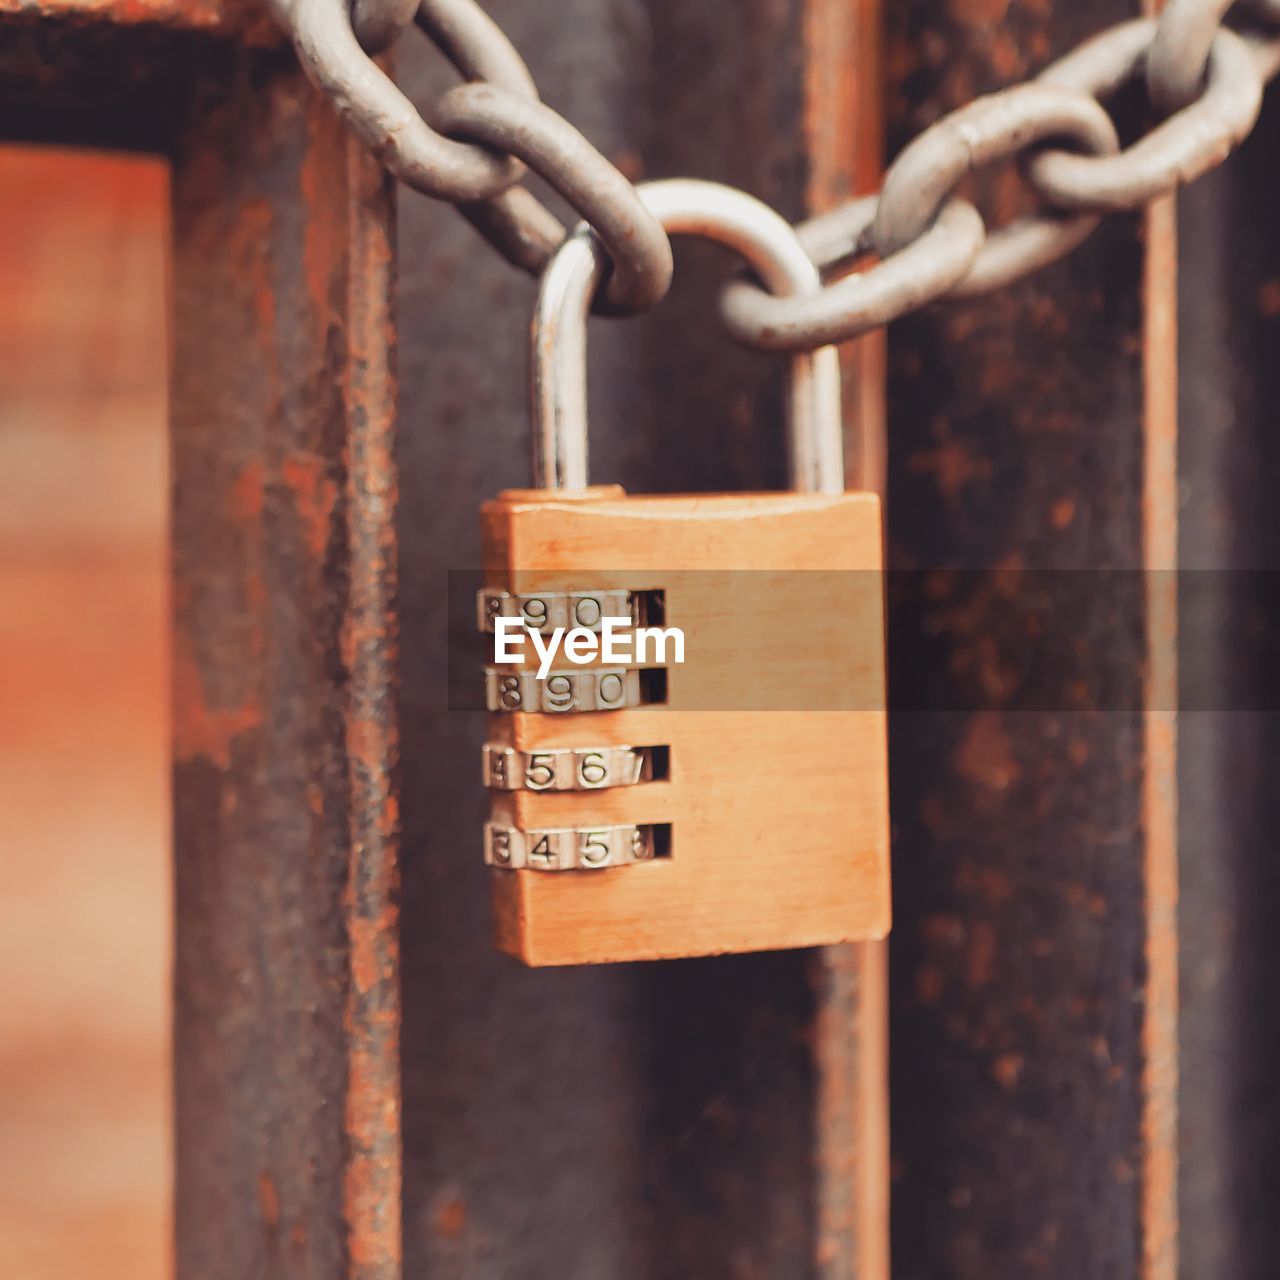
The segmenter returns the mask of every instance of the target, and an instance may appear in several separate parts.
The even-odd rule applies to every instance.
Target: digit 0
[[[600,624],[603,614],[602,603],[598,597],[586,596],[576,600],[574,608],[574,617],[576,625],[589,629],[594,628]]]
[[[606,709],[620,706],[624,699],[625,688],[622,676],[616,672],[605,672],[599,676],[597,688],[598,701],[602,708]]]

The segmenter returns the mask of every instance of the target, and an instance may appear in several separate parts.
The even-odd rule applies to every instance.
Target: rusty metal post
[[[1274,356],[1280,339],[1280,191],[1275,159],[1280,141],[1280,101],[1271,92],[1256,130],[1231,163],[1183,195],[1179,210],[1181,314],[1179,356],[1182,439],[1184,595],[1195,599],[1187,614],[1184,649],[1192,658],[1184,684],[1189,706],[1183,720],[1181,869],[1183,884],[1182,1036],[1183,1160],[1180,1184],[1184,1275],[1222,1280],[1267,1280],[1275,1272],[1280,1235],[1273,1197],[1280,1171],[1280,1118],[1274,1083],[1280,1070],[1280,1033],[1271,1015],[1277,972],[1274,924],[1280,893],[1274,853],[1280,808],[1277,784],[1277,631],[1280,542],[1273,513],[1280,453],[1275,427],[1280,371]]]
[[[822,1280],[888,1280],[890,1272],[889,1144],[888,945],[876,943],[824,949],[813,956],[810,969],[816,995],[813,1048],[816,1116],[815,1149],[817,1216],[813,1273]],[[804,135],[808,168],[804,207],[815,214],[879,187],[883,145],[882,0],[808,0],[803,9]],[[885,333],[878,330],[842,347],[846,476],[848,487],[877,490],[884,499],[886,475]]]
[[[394,660],[395,504],[390,360],[391,210],[388,181],[284,56],[237,54],[215,75],[201,74],[173,155],[174,320],[173,463],[176,968],[177,1266],[180,1280],[260,1276],[395,1280],[400,1274],[400,1197]]]
[[[201,0],[104,7],[66,2],[39,9],[0,3],[0,112],[11,140],[146,149],[172,160],[172,482],[175,912],[176,1269],[179,1280],[310,1277],[395,1280],[401,1275],[395,663],[395,463],[392,450],[391,185],[303,79],[256,8]]]
[[[891,943],[895,1266],[899,1274],[1172,1280],[1176,1270],[1177,933],[1173,709],[1176,606],[1169,596],[1176,559],[1174,235],[1168,204],[1145,216],[1112,219],[1067,262],[978,303],[939,308],[903,323],[890,336],[889,498],[891,559],[905,588],[890,613],[891,783],[895,829],[895,932]],[[988,7],[918,0],[890,10],[891,138],[899,143],[955,104],[1020,78],[1128,10],[1107,0],[1068,7]],[[1018,674],[1036,638],[1034,610],[1002,612],[993,570],[1050,571],[1083,585],[1058,658],[1054,702],[1021,710]],[[989,176],[979,191],[993,209],[1008,207],[1006,175]],[[1128,589],[1115,590],[1105,571],[1128,570]]]

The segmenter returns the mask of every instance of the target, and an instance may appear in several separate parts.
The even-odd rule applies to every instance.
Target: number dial
[[[477,623],[482,632],[493,633],[497,617],[517,618],[536,630],[545,631],[560,627],[567,629],[579,627],[598,632],[605,616],[629,618],[638,626],[639,596],[625,589],[572,592],[548,592],[526,595],[482,588],[477,594]]]
[[[624,746],[524,751],[495,744],[486,744],[483,749],[483,774],[485,785],[491,789],[509,791],[583,791],[635,785],[653,779],[653,748]]]
[[[592,827],[525,830],[491,822],[485,825],[484,861],[487,865],[507,869],[524,869],[542,871],[594,870],[652,860],[654,853],[653,832],[651,826],[631,824]]]
[[[643,701],[641,670],[637,668],[586,668],[579,670],[551,670],[545,680],[538,680],[536,671],[530,668],[513,669],[489,666],[484,669],[484,693],[486,710],[500,712],[535,712],[558,713],[607,711],[639,706]]]

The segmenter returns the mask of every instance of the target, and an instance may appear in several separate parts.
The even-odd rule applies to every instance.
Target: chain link
[[[565,119],[539,102],[523,99],[492,84],[473,83],[456,87],[440,98],[436,113],[442,129],[451,136],[479,142],[502,154],[518,156],[552,187],[592,226],[609,251],[613,271],[604,295],[613,309],[625,313],[647,310],[663,298],[670,284],[673,267],[671,248],[665,231],[646,207],[629,181]]]
[[[1216,35],[1235,0],[1167,0],[1148,54],[1146,65],[1146,82],[1151,101],[1160,112],[1169,114],[1190,104],[1198,94],[1207,75],[1210,52]],[[1280,0],[1248,0],[1243,9],[1263,24],[1280,22]]]
[[[1163,12],[1164,20],[1160,23],[1147,53],[1145,72],[1147,90],[1151,101],[1158,111],[1168,115],[1189,105],[1198,95],[1207,74],[1210,51],[1223,19],[1235,0],[1166,0]]]
[[[981,97],[934,123],[906,147],[887,171],[882,190],[798,226],[801,241],[830,283],[806,297],[778,297],[746,279],[728,285],[721,312],[731,333],[749,345],[798,352],[850,338],[942,298],[974,297],[1024,277],[1076,248],[1107,213],[1131,210],[1200,176],[1224,160],[1255,125],[1265,85],[1280,72],[1280,0],[1168,0],[1159,18],[1120,23],[1092,38],[1029,82]],[[655,305],[669,287],[672,265],[669,241],[626,178],[569,123],[544,104],[520,55],[474,0],[270,0],[306,71],[375,154],[408,186],[451,203],[513,264],[538,275],[567,230],[520,182],[527,168],[540,175],[598,232],[611,257],[612,273],[602,295],[604,310],[627,315]],[[411,24],[420,27],[470,83],[448,91],[425,119],[372,59]],[[1038,205],[1033,212],[989,233],[978,210],[954,194],[957,185],[981,167],[1016,161]],[[1134,79],[1143,81],[1157,121],[1123,150],[1104,104]],[[1241,31],[1223,25],[1241,15]]]
[[[984,96],[944,117],[911,142],[887,171],[868,240],[862,247],[890,253],[860,274],[829,284],[822,294],[801,303],[773,298],[755,284],[739,283],[728,289],[721,308],[728,326],[743,342],[786,351],[850,339],[939,299],[973,297],[1016,280],[1062,256],[1092,232],[1102,214],[1133,209],[1196,178],[1221,161],[1250,130],[1259,113],[1263,84],[1280,72],[1280,36],[1245,38],[1215,25],[1202,93],[1124,150],[1116,150],[1113,125],[1106,141],[1096,122],[1069,131],[1060,121],[1056,138],[1050,108],[1014,88]],[[920,244],[941,225],[941,216],[929,226],[937,201],[963,174],[981,165],[1017,157],[1043,208],[988,237],[969,270],[957,280],[941,271],[924,280],[901,272],[899,244]],[[1144,74],[1160,23],[1178,21],[1179,12],[1116,25],[1049,67],[1033,83],[1097,106],[1130,80]],[[1280,20],[1280,0],[1259,0],[1255,13]],[[833,215],[853,222],[868,206],[856,200]],[[1075,152],[1051,144],[1060,140],[1085,145]],[[1210,8],[1219,0],[1193,0]]]
[[[1051,149],[1030,158],[1026,170],[1029,181],[1046,202],[1063,208],[1114,211],[1129,210],[1196,178],[1221,162],[1252,128],[1260,111],[1263,85],[1247,43],[1231,31],[1220,29],[1212,40],[1205,88],[1199,97],[1155,126],[1149,133],[1117,155],[1101,158],[1087,157]],[[1074,91],[1106,98],[1141,74],[1157,31],[1157,21],[1147,19],[1116,26],[1048,68],[1040,79]]]
[[[539,274],[567,230],[531,193],[517,186],[529,165],[598,229],[611,254],[612,273],[602,296],[603,309],[623,315],[651,307],[666,294],[672,272],[671,248],[665,233],[644,206],[628,180],[569,123],[541,102],[528,68],[502,31],[473,0],[417,0],[413,20],[471,84],[452,90],[437,104],[432,127],[359,44],[346,0],[271,0],[277,16],[290,33],[303,68],[382,163],[402,181],[425,194],[458,203],[469,220],[514,264]],[[403,21],[400,0],[376,0],[363,12],[363,34],[377,47]]]
[[[794,353],[849,338],[851,317],[856,317],[857,333],[880,326],[953,290],[969,275],[983,251],[985,232],[982,217],[969,202],[952,197],[920,235],[867,271],[849,274],[810,296],[776,296],[745,280],[734,281],[725,289],[720,310],[727,328],[739,341],[760,348]],[[880,198],[872,196],[846,203],[829,214],[799,225],[800,241],[823,271],[849,266],[873,252],[870,236]]]
[[[351,25],[362,47],[372,55],[385,51],[406,28],[412,24],[418,7],[418,0],[351,0]]]

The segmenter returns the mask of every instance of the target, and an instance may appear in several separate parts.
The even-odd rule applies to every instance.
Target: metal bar
[[[173,154],[173,332],[174,810],[176,873],[175,1053],[178,1277],[263,1276],[393,1280],[400,1275],[400,1200],[394,661],[395,471],[391,448],[392,394],[388,349],[391,272],[389,184],[286,58],[242,53],[195,68],[192,109]]]
[[[484,726],[443,710],[439,688],[449,638],[437,586],[446,571],[478,564],[478,504],[504,486],[527,485],[527,412],[521,396],[534,291],[459,226],[451,210],[402,196],[402,418],[419,426],[405,438],[404,564],[406,1269],[445,1280],[501,1273],[630,1277],[739,1274],[882,1280],[883,1235],[882,1039],[863,1034],[867,974],[853,951],[832,954],[826,967],[809,952],[591,969],[523,971],[490,950],[487,890],[475,855],[486,800],[474,782]],[[528,57],[547,96],[633,177],[686,173],[743,186],[793,216],[846,191],[865,144],[818,121],[829,106],[847,120],[870,87],[851,80],[842,60],[869,30],[844,3],[788,7],[765,0],[667,0],[621,9],[605,0],[579,5],[571,24],[557,10],[500,0],[489,10]],[[593,478],[640,493],[786,486],[783,362],[734,347],[711,317],[730,258],[707,246],[680,242],[674,295],[650,318],[592,324],[590,437]],[[430,51],[406,50],[402,80],[414,101],[428,101],[443,83]]]
[[[814,956],[815,1176],[817,1206],[814,1273],[823,1280],[889,1280],[888,947],[882,943],[825,949]],[[802,115],[808,171],[804,196],[806,214],[820,213],[854,196],[879,189],[883,141],[882,0],[808,0],[803,8],[804,105]],[[876,331],[841,347],[847,487],[885,491],[885,333]]]
[[[262,7],[251,0],[41,0],[37,7],[22,0],[0,0],[0,20],[17,20],[49,26],[66,22],[95,22],[125,29],[150,26],[220,35],[234,35],[253,45],[280,44],[281,35]]]
[[[1178,753],[1178,436],[1178,250],[1175,197],[1155,200],[1142,214],[1144,241],[1143,282],[1142,559],[1145,582],[1142,795],[1145,962],[1141,1040],[1141,1256],[1139,1273],[1144,1280],[1176,1280],[1179,1273],[1178,1138],[1179,1082]]]
[[[1176,808],[1172,695],[1176,607],[1150,570],[1172,568],[1176,525],[1172,223],[1166,206],[1140,219],[1112,219],[1066,264],[982,302],[948,307],[903,323],[892,337],[890,376],[890,540],[896,564],[890,629],[896,916],[892,946],[894,1257],[899,1274],[1097,1276],[1170,1280],[1176,1267]],[[958,101],[1017,79],[1125,11],[1106,0],[1069,7],[1010,9],[993,29],[984,9],[920,1],[890,13],[891,135],[900,141]],[[1049,619],[1025,599],[1005,613],[995,570],[1057,571],[1052,587],[1079,591],[1074,607]],[[1051,700],[1025,707],[1027,664],[1050,624],[1059,629]],[[977,185],[989,208],[1009,207],[1005,174]]]
[[[1277,785],[1277,576],[1280,548],[1273,511],[1279,455],[1275,424],[1280,368],[1275,358],[1280,324],[1280,188],[1275,160],[1280,141],[1280,109],[1272,90],[1253,135],[1225,168],[1189,189],[1179,200],[1181,317],[1179,338],[1181,439],[1185,713],[1181,718],[1182,1019],[1181,1024],[1182,1163],[1179,1176],[1183,1275],[1221,1280],[1264,1280],[1274,1274],[1280,1231],[1273,1200],[1280,1171],[1280,1112],[1275,1103],[1275,1082],[1280,1066],[1280,1030],[1271,1015],[1278,966],[1274,924],[1280,893],[1274,849],[1280,810]]]

